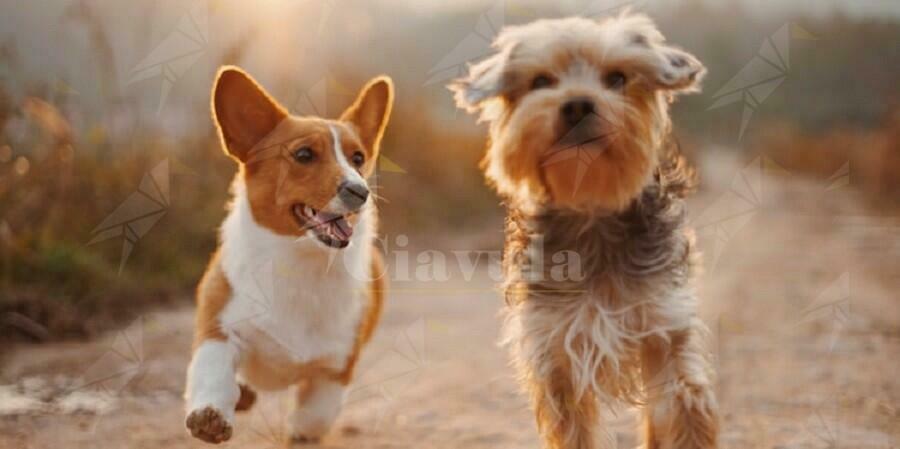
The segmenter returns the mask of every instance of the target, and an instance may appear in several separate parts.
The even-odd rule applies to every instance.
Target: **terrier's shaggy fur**
[[[701,341],[706,329],[696,316],[696,297],[692,287],[698,259],[691,230],[685,226],[684,197],[692,190],[694,176],[671,141],[668,107],[676,94],[697,91],[705,70],[695,57],[666,43],[649,18],[629,13],[599,21],[577,18],[543,20],[503,30],[494,43],[497,53],[472,67],[468,76],[451,84],[459,106],[490,122],[491,140],[484,162],[487,177],[507,202],[509,212],[505,258],[507,307],[504,339],[534,406],[538,427],[548,449],[594,449],[599,405],[617,400],[645,406],[645,447],[671,449],[716,448],[717,410],[712,384],[712,370]],[[567,273],[564,279],[549,272],[554,255],[566,252],[580,256],[580,272]]]

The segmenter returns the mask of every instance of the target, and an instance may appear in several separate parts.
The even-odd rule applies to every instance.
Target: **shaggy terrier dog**
[[[684,198],[693,188],[694,175],[670,140],[669,105],[677,94],[698,91],[705,69],[695,57],[670,45],[647,16],[628,13],[598,21],[579,18],[544,20],[504,29],[494,43],[496,53],[471,67],[469,75],[450,84],[458,106],[490,123],[490,143],[483,164],[488,179],[504,198],[509,209],[505,257],[506,318],[503,343],[510,349],[521,381],[531,396],[540,433],[548,449],[594,449],[600,404],[621,401],[644,406],[646,448],[714,448],[717,444],[717,410],[708,355],[701,342],[707,330],[696,315],[696,297],[691,281],[698,269],[698,257],[691,230],[686,227]],[[562,279],[550,273],[552,258],[541,255],[573,252],[581,257],[581,270]]]

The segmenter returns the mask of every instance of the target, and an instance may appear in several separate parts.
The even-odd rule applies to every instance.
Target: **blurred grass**
[[[115,119],[140,115],[136,101],[101,88],[104,117],[79,112],[71,91],[50,81],[30,80],[23,87],[12,79],[29,79],[15,46],[6,40],[0,47],[0,340],[39,341],[87,336],[135,316],[145,309],[187,300],[215,247],[234,164],[221,153],[211,125],[205,97],[191,108],[192,132],[175,135],[152,121],[122,128]],[[900,34],[899,24],[836,17],[814,22],[802,23],[818,39],[818,44],[798,43],[791,49],[792,71],[782,87],[757,110],[742,151],[766,154],[791,171],[825,179],[849,161],[852,173],[852,182],[873,204],[900,205],[900,120],[896,84],[898,57],[891,44]],[[403,33],[431,33],[432,23],[409,28],[397,27],[392,34],[357,65],[349,63],[330,68],[348,91],[328,100],[340,109],[351,101],[356,88],[377,71],[390,73],[398,83],[398,99],[383,147],[385,155],[403,171],[378,170],[382,235],[424,236],[430,245],[465,234],[468,245],[501,245],[502,210],[497,197],[485,184],[477,165],[483,154],[486,130],[461,112],[449,116],[449,95],[442,89],[421,85],[436,57]],[[660,17],[660,27],[675,41],[702,56],[710,69],[706,90],[714,93],[754,55],[764,37],[778,28],[778,24],[754,22],[727,11],[698,6],[686,12]],[[164,215],[136,244],[121,273],[122,236],[89,245],[96,227],[138,188],[144,176],[162,161],[168,161],[171,196]],[[675,107],[676,126],[687,142],[697,143],[691,152],[711,142],[734,146],[743,105],[708,111],[710,96],[688,96]],[[75,16],[89,31],[101,69],[110,70],[116,65],[102,22],[85,1],[80,1]],[[241,63],[255,36],[244,35],[221,53],[217,63]],[[278,99],[290,99],[293,78],[269,85]],[[383,59],[378,52],[397,47],[408,49]]]
[[[761,134],[750,146],[756,154],[766,155],[790,172],[802,173],[823,182],[828,182],[845,167],[850,175],[850,183],[873,208],[881,208],[885,211],[892,211],[900,207],[900,108],[886,114],[874,128],[845,124],[825,131],[812,133],[788,122],[767,123],[765,134]]]
[[[20,334],[35,339],[70,337],[89,334],[149,305],[162,305],[187,292],[202,272],[206,258],[215,246],[217,224],[221,218],[232,166],[206,135],[180,142],[164,143],[155,138],[139,137],[131,139],[129,151],[113,151],[111,147],[125,144],[98,139],[90,143],[71,141],[68,136],[48,138],[48,129],[38,126],[20,144],[29,145],[31,158],[7,146],[8,161],[0,166],[0,247],[4,256],[0,259],[0,319],[13,315],[17,324],[30,319],[35,325],[10,325],[12,332],[4,330],[3,337]],[[162,218],[138,241],[121,274],[118,269],[125,238],[120,236],[89,245],[98,224],[137,189],[142,179],[150,169],[163,160],[169,160],[169,181],[177,190]],[[172,146],[191,148],[181,159],[174,158],[171,153]],[[193,172],[188,166],[203,167],[206,173]]]
[[[16,147],[28,148],[25,152],[4,143],[0,146],[0,285],[0,339],[41,340],[87,336],[140,312],[146,306],[160,306],[188,298],[215,246],[235,164],[222,153],[210,123],[205,131],[174,142],[164,136],[137,132],[116,140],[99,125],[91,126],[87,132],[73,133],[59,110],[44,101],[29,96],[17,112],[27,126]],[[401,173],[381,171],[378,178],[382,215],[382,232],[391,235],[433,229],[472,229],[482,223],[486,215],[500,216],[499,202],[484,184],[477,166],[485,143],[479,133],[460,134],[443,128],[437,121],[415,112],[416,104],[399,105],[385,147],[411,149],[390,155],[401,160]],[[164,159],[169,162],[170,203],[163,217],[137,242],[122,272],[118,273],[124,239],[120,236],[89,245],[98,224],[136,190],[149,171]],[[452,158],[444,153],[452,148]]]

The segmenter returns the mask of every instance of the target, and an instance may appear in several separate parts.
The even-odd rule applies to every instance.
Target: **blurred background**
[[[467,0],[450,2],[402,0],[315,0],[242,2],[234,0],[42,0],[0,4],[0,448],[95,447],[98,440],[116,447],[200,447],[183,434],[180,393],[190,345],[192,293],[215,244],[235,166],[221,151],[209,115],[209,88],[221,64],[242,65],[293,113],[337,117],[368,78],[383,72],[394,78],[398,95],[377,170],[382,242],[393,280],[385,321],[364,361],[358,393],[368,400],[351,404],[331,447],[534,448],[533,422],[496,342],[501,300],[489,270],[440,272],[428,263],[503,247],[503,209],[477,168],[485,147],[486,128],[455,108],[445,84],[490,52],[490,42],[502,27],[546,17],[611,15],[628,8],[651,15],[669,40],[697,55],[709,69],[702,94],[680,97],[673,110],[676,139],[701,174],[701,189],[688,205],[707,269],[701,282],[702,316],[712,329],[726,448],[895,448],[900,440],[900,393],[896,360],[900,352],[900,79],[900,2],[889,0],[844,1],[660,0]],[[242,420],[235,438],[242,447],[270,447],[276,436],[268,418],[281,415],[276,402],[263,402],[262,411]],[[620,448],[634,443],[634,426],[622,424],[627,414],[610,417]],[[413,268],[415,274],[399,272],[400,256]]]
[[[677,137],[696,164],[700,154],[720,153],[748,161],[762,154],[792,173],[827,179],[842,169],[853,169],[852,183],[871,204],[895,206],[900,200],[900,97],[897,86],[900,64],[900,6],[895,2],[784,1],[759,3],[750,1],[503,1],[423,2],[396,0],[242,2],[45,0],[4,6],[0,21],[0,313],[1,339],[39,340],[83,336],[140,310],[139,306],[181,299],[193,288],[214,245],[234,164],[220,153],[208,112],[210,80],[220,64],[241,64],[295,113],[337,116],[367,78],[379,73],[389,73],[397,83],[397,102],[377,173],[385,236],[406,234],[414,247],[422,236],[439,232],[447,238],[426,244],[496,249],[501,245],[502,211],[494,194],[485,186],[477,166],[484,148],[485,128],[455,109],[444,85],[489,52],[489,43],[501,26],[566,15],[604,16],[628,7],[651,14],[668,38],[698,55],[710,70],[702,94],[681,98],[674,110]]]

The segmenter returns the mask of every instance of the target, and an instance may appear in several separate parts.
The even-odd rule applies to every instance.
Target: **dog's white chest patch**
[[[343,250],[329,249],[307,237],[299,239],[275,234],[254,222],[243,186],[236,184],[234,204],[222,227],[222,267],[232,287],[232,296],[220,317],[222,327],[243,352],[251,351],[275,362],[302,363],[328,358],[340,369],[352,350],[366,297],[372,233],[367,210],[362,213],[350,246]]]

